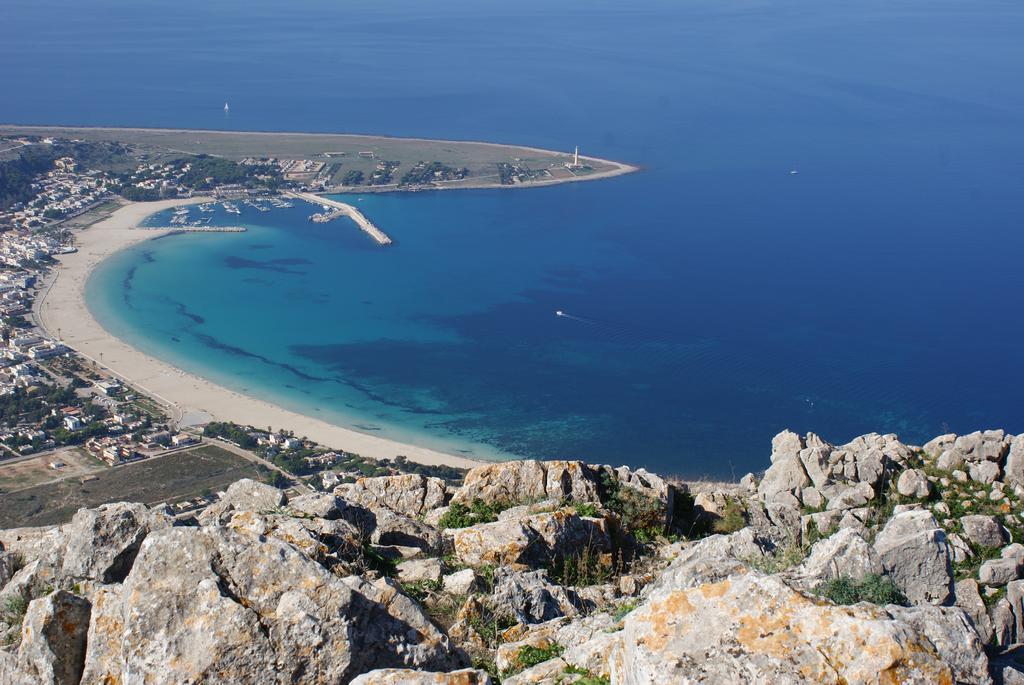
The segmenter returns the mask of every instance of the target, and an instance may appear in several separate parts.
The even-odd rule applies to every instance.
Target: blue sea
[[[380,250],[350,223],[311,224],[309,206],[214,219],[249,226],[247,234],[169,236],[119,254],[98,271],[87,286],[90,307],[107,328],[147,351],[226,385],[347,426],[473,455],[583,458],[688,475],[737,476],[766,466],[772,435],[786,427],[842,441],[867,431],[896,432],[909,441],[986,427],[1024,432],[1024,11],[1019,0],[829,0],[453,1],[368,3],[181,0],[173,3],[39,1],[7,3],[0,12],[1,120],[16,123],[346,132],[497,141],[581,152],[638,164],[643,172],[604,181],[534,189],[348,196],[398,242]]]

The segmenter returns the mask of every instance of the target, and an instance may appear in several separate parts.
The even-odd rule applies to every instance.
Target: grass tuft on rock
[[[439,520],[438,527],[444,529],[464,528],[483,523],[489,523],[497,520],[499,514],[513,505],[507,502],[485,502],[478,498],[473,500],[469,506],[462,503],[453,503]]]
[[[867,602],[879,605],[893,604],[906,605],[908,600],[890,578],[877,574],[869,574],[858,580],[845,576],[841,576],[828,580],[815,588],[815,594],[825,598],[838,605],[849,605],[861,602]]]

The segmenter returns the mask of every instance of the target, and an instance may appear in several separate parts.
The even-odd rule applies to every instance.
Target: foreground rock
[[[738,484],[673,485],[645,471],[568,461],[500,463],[472,469],[461,488],[419,475],[366,478],[327,492],[288,498],[279,489],[243,479],[197,517],[179,522],[164,508],[120,503],[79,511],[67,525],[0,530],[0,683],[138,684],[203,683],[488,683],[498,677],[509,685],[581,682],[960,683],[1024,682],[1024,662],[1014,657],[1024,638],[1024,456],[1024,437],[996,431],[940,436],[919,449],[891,435],[868,434],[836,447],[814,434],[782,433],[773,440],[771,464],[761,479],[751,473]],[[492,674],[466,667],[491,663]]]
[[[528,515],[518,518],[508,518],[490,523],[445,531],[445,535],[457,559],[467,566],[522,564],[527,565],[542,565],[556,559],[586,553],[600,554],[611,550],[611,544],[606,522],[602,519],[580,517],[571,510]]]
[[[22,629],[22,638],[16,656],[0,652],[0,681],[12,685],[19,683],[52,683],[56,685],[76,685],[80,682],[86,649],[86,637],[90,616],[90,605],[87,600],[63,591],[57,591],[46,597],[35,600],[29,605]]]
[[[449,648],[447,637],[433,626],[418,605],[391,588],[379,588],[357,580],[344,582],[284,542],[226,529],[173,528],[151,535],[144,543],[133,568],[123,585],[102,589],[94,603],[83,683],[122,682],[128,675],[148,683],[213,682],[224,673],[251,673],[253,682],[278,682],[280,672],[289,680],[312,682],[342,682],[381,665],[446,670],[463,665],[462,659]]]
[[[663,682],[878,683],[953,683],[953,670],[926,635],[905,622],[896,621],[882,609],[863,605],[842,608],[807,598],[776,578],[747,573],[716,583],[685,589],[665,589],[652,595],[647,605],[630,614],[609,658],[612,682],[627,684]],[[963,649],[981,655],[980,643],[966,628]]]
[[[949,550],[944,531],[940,529],[932,515],[926,511],[908,511],[897,514],[887,523],[876,539],[874,546],[885,570],[912,603],[944,604],[951,596],[953,577]]]
[[[414,518],[445,505],[447,497],[447,488],[443,480],[414,474],[359,479],[354,483],[342,485],[335,489],[335,494],[349,502],[371,509],[385,507],[399,514]]]
[[[472,669],[465,669],[446,673],[442,672],[428,672],[405,669],[380,669],[360,676],[352,681],[352,685],[491,685],[492,681],[489,675],[484,671]]]

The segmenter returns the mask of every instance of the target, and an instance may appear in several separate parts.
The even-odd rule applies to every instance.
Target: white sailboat
[[[229,112],[229,106],[228,102],[225,102],[224,107],[224,112],[227,113]]]

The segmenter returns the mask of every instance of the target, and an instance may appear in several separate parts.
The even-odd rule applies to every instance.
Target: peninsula
[[[127,146],[130,153],[148,164],[161,164],[187,156],[202,155],[250,165],[264,162],[279,171],[281,180],[320,192],[377,192],[434,189],[525,187],[601,179],[638,171],[636,166],[604,159],[531,147],[469,141],[454,141],[343,134],[120,128],[63,127],[0,125],[0,138],[62,139]]]

